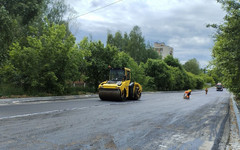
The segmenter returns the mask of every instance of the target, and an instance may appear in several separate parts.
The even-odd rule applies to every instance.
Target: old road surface
[[[203,90],[193,91],[190,100],[183,100],[183,91],[179,92],[167,92],[143,93],[142,97],[140,101],[128,101],[124,102],[108,101],[102,101],[98,98],[79,99],[64,101],[26,103],[5,105],[0,105],[0,150],[50,150],[54,149],[65,150],[98,150],[104,149],[137,150],[173,150],[177,149],[184,150],[193,150],[224,149],[225,136],[227,135],[225,126],[228,124],[228,106],[230,94],[225,89],[221,92],[211,88],[206,96]]]

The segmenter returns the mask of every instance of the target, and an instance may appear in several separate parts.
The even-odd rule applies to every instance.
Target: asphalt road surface
[[[190,100],[183,100],[183,91],[179,92],[167,92],[143,93],[142,97],[140,101],[129,101],[125,102],[107,101],[102,101],[98,98],[81,99],[64,101],[44,102],[4,105],[0,106],[0,149],[3,150],[36,150],[40,149],[45,150],[51,149],[90,150],[106,149],[135,150],[193,150],[224,149],[224,136],[226,136],[224,129],[228,121],[228,106],[230,94],[225,89],[221,92],[211,88],[207,95],[203,91],[193,91]]]

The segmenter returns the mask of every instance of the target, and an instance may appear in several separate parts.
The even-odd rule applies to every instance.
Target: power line
[[[79,17],[84,16],[88,14],[92,13],[101,9],[108,7],[117,3],[121,1],[124,1],[122,0],[118,0],[116,1],[115,1],[111,3],[96,9],[92,10],[88,12],[77,16],[70,19],[71,20]]]

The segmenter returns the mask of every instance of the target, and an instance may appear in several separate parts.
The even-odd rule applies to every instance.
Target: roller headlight
[[[119,80],[117,83],[118,86],[121,86],[122,84],[121,80],[120,82]]]

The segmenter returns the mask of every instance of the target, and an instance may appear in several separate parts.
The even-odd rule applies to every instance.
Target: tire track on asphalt
[[[85,109],[99,107],[110,106],[110,104],[106,104],[102,105],[96,105],[87,107],[75,108],[66,109],[58,110],[54,110],[41,112],[33,113],[18,115],[3,117],[0,118],[0,120],[11,119],[17,118],[28,117],[32,116],[43,115],[55,113],[67,112],[68,111],[83,110]]]

